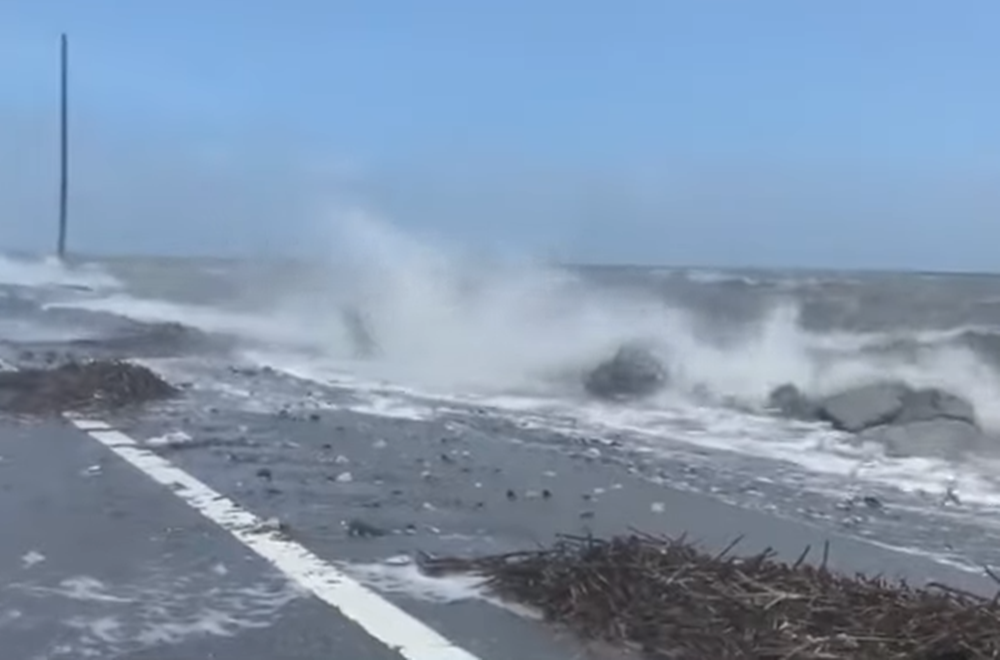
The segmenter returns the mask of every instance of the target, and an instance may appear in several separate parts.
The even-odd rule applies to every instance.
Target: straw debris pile
[[[561,536],[552,548],[477,558],[422,558],[421,565],[427,574],[474,573],[484,577],[487,587],[502,598],[539,609],[549,621],[566,625],[584,636],[626,645],[650,658],[676,660],[835,660],[964,660],[1000,658],[1000,607],[996,601],[934,583],[922,588],[879,578],[840,575],[827,568],[827,548],[819,565],[807,563],[808,548],[794,564],[778,561],[770,550],[748,558],[729,556],[735,542],[721,554],[708,554],[685,540],[635,534],[606,540]]]
[[[168,398],[176,395],[178,390],[145,367],[127,362],[115,360],[95,360],[82,362],[70,362],[50,368],[0,372],[0,410],[17,414],[44,415],[75,411],[106,411]]]

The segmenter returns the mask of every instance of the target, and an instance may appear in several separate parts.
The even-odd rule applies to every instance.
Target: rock
[[[667,383],[667,371],[663,364],[650,350],[634,345],[628,345],[620,347],[612,358],[600,364],[586,375],[584,385],[587,392],[595,397],[613,400],[635,398],[651,395],[662,389]]]
[[[902,409],[893,421],[894,424],[901,424],[938,419],[949,419],[966,422],[973,425],[978,425],[977,418],[974,407],[966,400],[949,392],[936,388],[928,388],[910,392],[904,399]]]
[[[962,420],[941,418],[930,420],[925,420],[881,425],[867,429],[857,436],[858,441],[875,442],[883,446],[886,455],[894,457],[928,457],[950,459],[956,459],[983,446],[988,440],[981,430],[973,424]]]
[[[792,384],[784,384],[771,391],[768,398],[767,407],[788,418],[806,421],[815,421],[819,419],[819,410],[817,404],[811,400],[796,386]]]
[[[839,393],[822,398],[817,403],[818,419],[829,422],[835,429],[856,433],[878,426],[891,423],[904,409],[904,401],[913,391],[904,383],[890,381],[854,387]]]

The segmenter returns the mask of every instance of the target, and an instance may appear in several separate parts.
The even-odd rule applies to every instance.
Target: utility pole
[[[68,142],[69,137],[68,130],[68,38],[64,32],[61,37],[60,66],[61,70],[60,81],[60,175],[59,198],[59,228],[57,248],[57,255],[60,260],[64,259],[66,251],[68,211],[68,182],[69,176],[68,159],[69,155]]]

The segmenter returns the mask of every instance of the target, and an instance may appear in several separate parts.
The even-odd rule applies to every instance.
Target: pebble
[[[651,511],[654,513],[664,513],[666,508],[664,503],[660,502],[653,502],[650,507]]]
[[[336,477],[336,481],[339,483],[349,483],[353,481],[353,475],[349,472],[343,472]]]
[[[262,521],[255,530],[261,533],[283,533],[288,531],[288,527],[276,517],[272,517]]]
[[[368,538],[373,537],[380,537],[388,534],[385,530],[360,519],[355,518],[350,520],[346,524],[348,535],[354,537]]]

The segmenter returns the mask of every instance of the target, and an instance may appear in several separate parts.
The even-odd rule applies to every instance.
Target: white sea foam
[[[797,427],[721,405],[755,409],[778,384],[793,383],[809,393],[818,394],[893,376],[919,386],[941,386],[970,399],[987,426],[1000,430],[1000,375],[969,349],[948,342],[972,327],[890,334],[807,331],[792,300],[779,301],[755,321],[739,328],[719,328],[690,310],[668,305],[651,294],[597,287],[565,271],[518,259],[490,258],[407,235],[387,223],[358,213],[333,221],[330,242],[338,248],[329,265],[286,296],[279,305],[248,313],[113,295],[59,304],[116,313],[147,321],[178,321],[206,330],[237,335],[245,340],[249,357],[302,378],[330,382],[368,392],[358,411],[422,418],[434,412],[425,397],[482,404],[520,414],[533,407],[537,423],[558,425],[553,409],[577,424],[632,432],[648,443],[675,441],[790,461],[819,472],[857,475],[860,457],[824,429]],[[637,339],[650,342],[670,366],[673,388],[659,400],[636,407],[610,407],[581,402],[577,391],[579,371],[598,363],[623,342]],[[887,460],[867,470],[868,477],[925,488],[940,482],[941,465],[925,460]],[[342,313],[347,303],[361,308],[381,348],[375,359],[357,360]],[[870,350],[905,338],[923,344],[925,349],[910,355]],[[995,491],[985,473],[973,479],[984,498]],[[420,406],[406,397],[425,396]]]
[[[4,588],[20,592],[26,597],[16,618],[8,615],[10,625],[40,621],[60,627],[60,633],[34,657],[41,659],[130,657],[152,647],[177,644],[202,637],[229,637],[247,629],[268,627],[281,609],[302,595],[301,591],[286,581],[278,578],[251,585],[227,578],[214,569],[212,576],[160,572],[143,575],[135,582],[127,584],[110,584],[89,576],[74,576],[53,584],[33,581],[7,584]],[[53,602],[67,599],[74,603],[72,615],[60,621],[52,621]],[[0,630],[4,624],[3,614],[0,614]]]
[[[104,269],[94,264],[80,264],[72,265],[64,263],[53,257],[38,259],[18,258],[7,256],[0,256],[0,284],[31,287],[67,286],[74,287],[85,287],[95,289],[115,289],[120,287],[121,283]]]
[[[480,601],[489,603],[528,618],[541,619],[541,613],[531,608],[499,599],[486,588],[484,578],[471,574],[460,574],[432,577],[423,573],[409,557],[400,556],[373,563],[356,563],[343,565],[345,572],[364,584],[382,593],[403,595],[414,599],[441,604],[449,604],[471,601]]]

